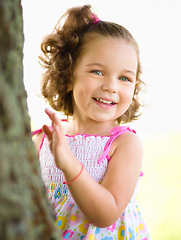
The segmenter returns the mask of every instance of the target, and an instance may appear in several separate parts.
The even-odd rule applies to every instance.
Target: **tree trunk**
[[[23,30],[22,9],[20,0],[0,0],[0,240],[39,240],[58,239],[55,223],[55,214],[46,194],[46,190],[41,178],[38,160],[33,143],[31,139],[30,120],[28,114],[26,103],[26,93],[24,89],[23,78],[23,67],[22,63],[23,55]]]

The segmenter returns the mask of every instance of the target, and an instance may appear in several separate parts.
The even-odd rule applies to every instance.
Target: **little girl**
[[[62,112],[71,119],[63,126],[57,115],[50,110],[45,110],[52,122],[52,127],[43,126],[43,132],[39,131],[33,132],[38,134],[35,140],[35,144],[39,154],[42,177],[47,189],[48,196],[53,205],[57,218],[56,224],[60,232],[60,239],[80,240],[84,239],[89,240],[140,239],[145,240],[151,239],[142,215],[137,205],[136,198],[139,180],[142,175],[141,169],[142,161],[142,145],[134,130],[126,126],[120,126],[120,123],[126,123],[138,118],[138,112],[141,105],[138,95],[143,83],[140,79],[141,72],[138,46],[135,40],[128,30],[117,24],[100,20],[92,11],[89,5],[69,9],[64,16],[64,24],[60,25],[61,20],[56,26],[52,34],[45,37],[41,47],[43,54],[40,59],[45,70],[42,80],[42,94],[54,110]]]

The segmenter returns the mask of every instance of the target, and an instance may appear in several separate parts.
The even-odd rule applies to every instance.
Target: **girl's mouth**
[[[110,101],[104,100],[100,98],[93,98],[95,101],[109,105],[114,105],[117,103]]]

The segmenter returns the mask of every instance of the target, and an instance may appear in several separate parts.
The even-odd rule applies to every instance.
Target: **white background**
[[[142,78],[147,84],[147,92],[144,97],[147,103],[151,103],[150,107],[144,109],[143,114],[139,121],[134,123],[134,125],[140,133],[148,134],[153,131],[181,131],[180,120],[180,115],[181,61],[181,35],[180,31],[181,27],[181,1],[177,0],[125,0],[121,1],[117,0],[106,1],[90,0],[89,2],[82,0],[70,1],[54,0],[30,0],[32,1],[23,0],[24,30],[25,37],[24,54],[24,81],[28,96],[28,105],[29,111],[32,121],[32,128],[37,128],[42,126],[47,120],[44,111],[45,105],[43,100],[35,95],[39,90],[38,84],[40,80],[41,69],[38,63],[38,56],[40,52],[40,43],[43,36],[51,32],[55,24],[67,8],[77,5],[81,5],[89,3],[93,6],[100,19],[119,23],[128,29],[135,37],[140,47],[143,72]]]

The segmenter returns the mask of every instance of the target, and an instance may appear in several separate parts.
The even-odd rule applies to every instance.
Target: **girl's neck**
[[[66,125],[65,129],[65,133],[69,135],[83,134],[94,135],[99,135],[101,136],[110,135],[109,130],[112,128],[117,126],[116,123],[117,122],[108,122],[98,123],[100,122],[81,123],[74,120],[73,120],[68,124]]]

